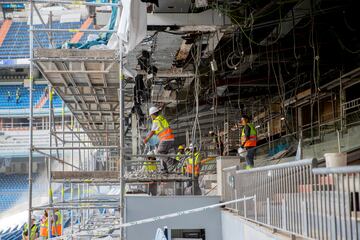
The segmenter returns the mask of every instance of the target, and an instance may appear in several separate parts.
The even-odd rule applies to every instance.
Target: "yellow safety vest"
[[[153,172],[157,170],[157,167],[156,162],[145,161],[144,164],[146,171],[151,172]]]
[[[158,126],[158,130],[155,131],[155,133],[158,137],[160,141],[169,140],[174,140],[175,137],[172,131],[168,122],[163,116],[159,115],[153,120],[153,123],[156,123]]]
[[[255,147],[257,144],[257,133],[256,129],[253,124],[249,123],[246,125],[250,127],[250,136],[246,142],[245,141],[246,137],[245,134],[245,125],[244,128],[242,129],[241,138],[241,143],[244,144],[245,147]],[[245,142],[245,145],[244,143]]]
[[[194,155],[195,160],[194,165],[194,170],[195,176],[198,176],[200,172],[200,154],[199,152],[195,152]],[[191,174],[193,173],[192,168],[193,164],[193,160],[191,152],[190,154],[186,161],[186,173]]]
[[[57,222],[56,220],[55,225],[52,225],[52,235],[55,236],[61,236],[62,234],[62,216],[60,212],[61,211],[56,211],[55,214],[57,217]]]

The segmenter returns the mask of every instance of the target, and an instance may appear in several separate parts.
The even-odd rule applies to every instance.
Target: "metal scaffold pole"
[[[122,74],[123,56],[122,41],[119,36],[119,58],[120,56],[119,65],[119,110],[120,114],[119,121],[120,126],[119,129],[119,144],[120,142],[119,151],[119,157],[120,165],[119,163],[120,177],[120,224],[124,223],[125,222],[124,215],[125,217],[124,211],[125,213],[124,198],[125,193],[124,170],[124,135],[124,99],[123,78]],[[120,230],[120,238],[121,240],[125,239],[124,229],[122,227]]]
[[[30,61],[29,78],[29,109],[30,107],[29,116],[29,168],[28,175],[29,175],[28,179],[29,185],[28,208],[28,232],[30,232],[32,227],[31,219],[32,211],[32,174],[33,152],[33,78],[34,68],[33,63],[34,62]],[[33,31],[29,31],[30,54],[30,59],[33,59],[33,49],[34,45],[33,38]],[[32,0],[29,0],[30,6],[30,30],[34,29],[33,28],[33,4]]]

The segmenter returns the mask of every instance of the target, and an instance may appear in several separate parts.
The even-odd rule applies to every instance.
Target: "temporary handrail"
[[[265,171],[274,170],[286,168],[298,167],[302,166],[311,165],[314,167],[318,166],[317,165],[317,159],[315,158],[311,159],[306,159],[298,161],[289,162],[272,165],[256,168],[255,168],[248,170],[239,170],[235,172],[238,174],[249,174],[251,173]]]

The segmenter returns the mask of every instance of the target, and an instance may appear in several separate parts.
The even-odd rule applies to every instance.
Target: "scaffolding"
[[[125,95],[132,89],[123,77],[123,54],[121,40],[116,50],[90,50],[68,49],[55,49],[53,44],[47,48],[42,47],[36,33],[45,32],[51,41],[55,32],[87,32],[91,33],[116,32],[104,30],[65,29],[53,29],[51,25],[51,16],[48,24],[43,20],[37,4],[48,3],[74,4],[74,1],[55,1],[29,0],[30,16],[30,62],[29,85],[30,98],[29,125],[29,212],[28,225],[31,229],[31,216],[33,211],[48,210],[49,219],[55,214],[54,209],[62,211],[69,210],[70,216],[71,235],[84,230],[89,230],[93,225],[95,217],[102,217],[94,215],[94,210],[105,209],[116,209],[111,217],[107,216],[108,221],[96,225],[110,226],[116,224],[124,224],[124,200],[126,183],[149,183],[147,182],[182,184],[192,179],[174,174],[163,176],[154,174],[146,176],[126,173],[126,157],[130,159],[133,155],[125,153],[125,102],[131,102],[133,98]],[[33,95],[34,73],[36,67],[49,84],[49,146],[35,146],[33,140]],[[44,156],[46,160],[48,183],[48,203],[41,206],[33,206],[33,172],[32,168],[34,151]],[[72,114],[70,124],[66,124],[63,110],[60,132],[55,126],[54,108],[51,96],[56,93],[63,101],[62,109],[67,107]],[[114,186],[119,187],[119,192],[115,195],[110,196],[93,193],[93,189],[100,186]],[[76,5],[121,7],[121,3],[103,3],[80,1],[76,1]],[[61,201],[54,202],[54,184],[61,184]],[[118,232],[108,232],[101,235],[115,236],[125,240],[125,230],[121,227]],[[98,156],[104,162],[103,171],[97,171]],[[42,24],[42,28],[34,27],[34,21],[35,13]],[[59,162],[60,168],[56,169],[52,168],[54,162]],[[70,192],[70,200],[65,200],[65,191]],[[34,48],[34,41],[39,42],[40,48]],[[48,232],[51,233],[51,221],[48,221]],[[99,236],[93,231],[86,236]],[[80,222],[77,226],[73,226],[76,219]],[[77,189],[77,198],[73,195]]]

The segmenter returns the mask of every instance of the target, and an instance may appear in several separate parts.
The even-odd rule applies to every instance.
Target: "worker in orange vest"
[[[240,122],[243,127],[242,129],[241,136],[241,147],[246,150],[246,158],[245,156],[246,162],[246,169],[250,169],[254,167],[254,162],[255,152],[257,144],[257,133],[256,129],[252,123],[249,123],[249,117],[245,115],[243,115]]]
[[[41,220],[40,223],[40,233],[39,235],[41,240],[43,240],[48,239],[49,235],[48,234],[48,215],[47,210],[45,210]]]
[[[188,149],[186,162],[186,166],[185,170],[186,172],[186,176],[193,178],[189,183],[187,187],[191,187],[193,182],[194,182],[194,188],[193,194],[196,195],[201,195],[201,190],[199,186],[199,179],[201,165],[200,167],[201,160],[201,156],[200,153],[197,149],[196,145],[191,143]]]
[[[156,150],[156,154],[168,154],[172,152],[175,154],[174,147],[174,143],[175,137],[171,128],[168,122],[160,113],[160,109],[156,107],[151,107],[149,110],[149,114],[152,120],[152,125],[150,133],[146,137],[143,142],[146,144],[153,135],[157,135],[159,139],[159,144]],[[163,173],[168,173],[169,168],[175,167],[176,164],[174,159],[167,157],[159,157],[160,161],[161,161],[162,169],[161,169]]]
[[[62,215],[59,209],[55,209],[54,215],[52,221],[52,236],[61,236],[62,234]]]

